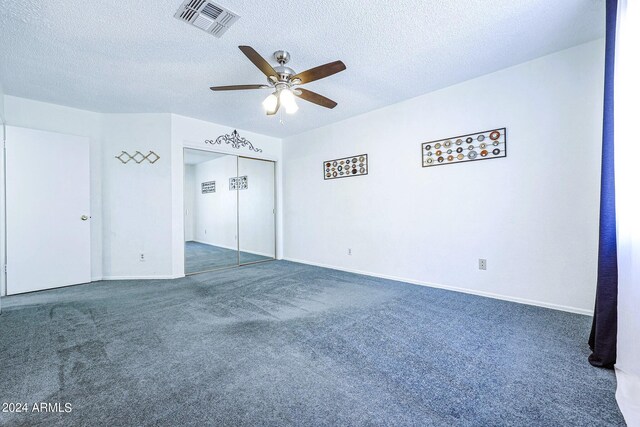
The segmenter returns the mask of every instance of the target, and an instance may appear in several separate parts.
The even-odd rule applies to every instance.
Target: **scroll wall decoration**
[[[239,136],[237,130],[234,130],[231,134],[227,134],[219,136],[214,140],[205,140],[205,143],[213,145],[216,144],[223,145],[221,143],[230,144],[232,148],[237,149],[243,148],[247,148],[252,151],[258,152],[262,152],[263,150],[259,148],[253,146],[253,144],[245,138]]]
[[[160,156],[153,151],[149,151],[147,155],[142,154],[140,151],[136,151],[133,155],[123,150],[120,155],[114,157],[119,160],[124,164],[125,164],[132,160],[136,163],[139,164],[146,160],[150,163],[153,164],[160,159]]]

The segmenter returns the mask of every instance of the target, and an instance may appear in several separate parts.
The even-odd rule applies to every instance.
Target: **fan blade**
[[[267,115],[270,116],[275,115],[278,111],[280,107],[280,100],[278,96],[278,99],[275,110],[272,112],[267,112]]]
[[[277,77],[278,75],[271,65],[250,46],[239,46],[239,48],[256,67],[261,71],[268,77],[273,76]]]
[[[291,78],[291,80],[296,79],[296,78],[301,80],[301,84],[307,83],[327,77],[342,71],[346,69],[345,64],[341,61],[334,61],[299,73]]]
[[[332,109],[338,104],[332,100],[325,97],[314,92],[301,88],[297,88],[296,91],[300,91],[300,94],[297,96],[305,100],[327,108]]]
[[[251,85],[241,85],[221,86],[217,86],[209,88],[213,91],[222,91],[237,90],[260,89],[269,88],[269,86],[267,85],[255,84]]]

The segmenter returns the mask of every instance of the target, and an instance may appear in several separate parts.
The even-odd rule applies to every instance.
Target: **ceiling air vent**
[[[230,26],[238,20],[239,16],[233,12],[216,3],[205,0],[185,0],[173,17],[190,24],[219,38],[228,30]]]

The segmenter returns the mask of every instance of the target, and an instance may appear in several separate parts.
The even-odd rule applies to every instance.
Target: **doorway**
[[[83,137],[9,126],[6,135],[6,218],[7,294],[10,295],[90,282],[91,278],[90,185],[90,156],[88,139]]]
[[[275,259],[275,162],[270,161],[195,149],[184,148],[184,202],[185,274],[192,274],[248,264],[267,261]]]

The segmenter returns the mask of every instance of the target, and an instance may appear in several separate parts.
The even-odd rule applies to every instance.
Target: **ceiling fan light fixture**
[[[267,113],[273,114],[276,110],[278,105],[278,98],[275,93],[271,93],[262,103],[262,104]]]
[[[283,105],[288,115],[289,114],[293,114],[297,112],[298,107],[295,101],[295,97],[293,93],[290,89],[286,88],[281,90],[279,95],[281,104]]]

